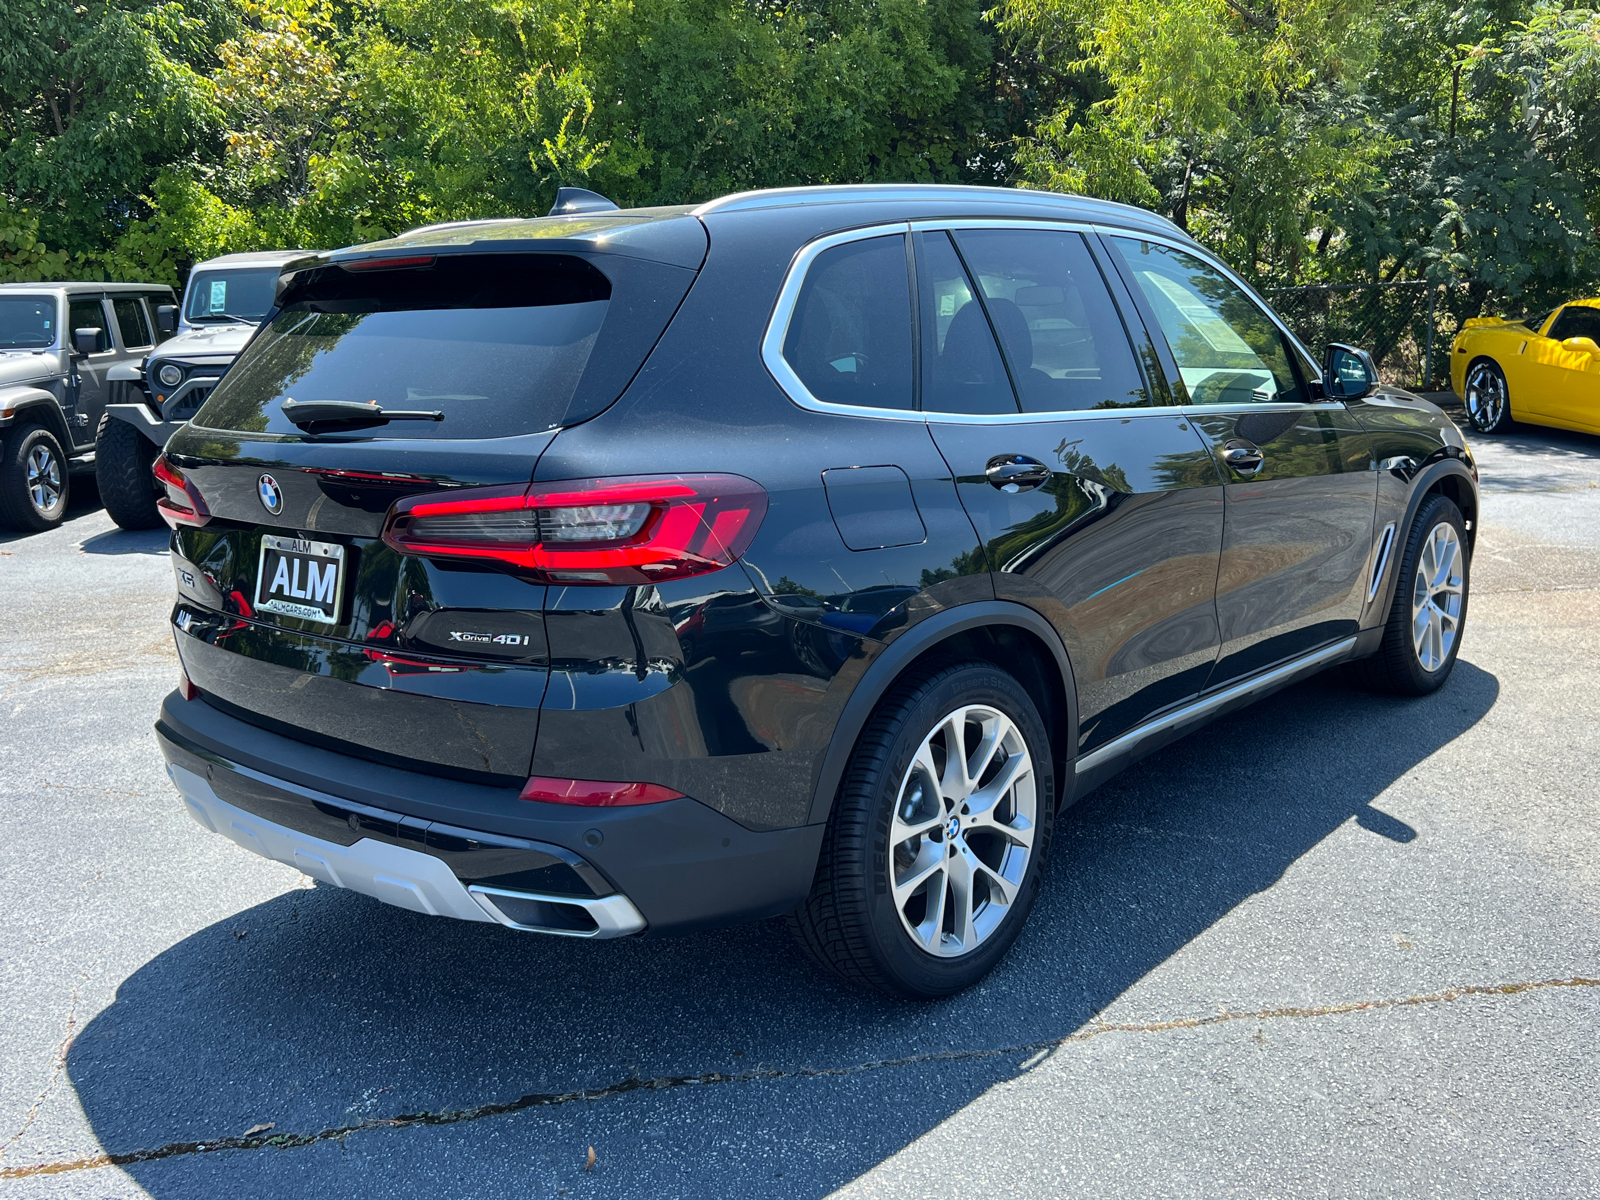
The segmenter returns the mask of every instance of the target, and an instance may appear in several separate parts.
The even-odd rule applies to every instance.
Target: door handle
[[[1241,475],[1252,476],[1260,470],[1265,461],[1265,455],[1256,445],[1244,439],[1232,439],[1225,443],[1222,449],[1222,459],[1232,470]]]
[[[1009,494],[1032,490],[1047,482],[1051,474],[1050,469],[1043,463],[1024,455],[998,455],[990,459],[985,468],[985,475],[992,486]]]

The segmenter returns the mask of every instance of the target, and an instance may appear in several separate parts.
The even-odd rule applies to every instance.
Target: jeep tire
[[[162,526],[151,465],[159,449],[132,425],[108,413],[103,415],[97,432],[95,470],[100,496],[107,512],[118,526],[125,530],[153,529]]]
[[[69,499],[70,481],[66,456],[58,439],[42,424],[22,424],[7,431],[0,447],[0,524],[16,530],[39,532],[55,528],[64,520]]]

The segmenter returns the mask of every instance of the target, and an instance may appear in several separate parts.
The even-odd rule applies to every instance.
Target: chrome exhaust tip
[[[632,902],[620,893],[596,899],[525,892],[472,884],[466,889],[494,920],[511,929],[559,936],[602,939],[631,935],[644,929],[647,923]]]

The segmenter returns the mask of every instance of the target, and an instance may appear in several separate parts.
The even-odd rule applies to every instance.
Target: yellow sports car
[[[1469,318],[1453,343],[1452,383],[1475,427],[1484,432],[1503,432],[1513,420],[1600,434],[1600,300],[1575,300],[1540,318],[1510,321],[1493,318]]]

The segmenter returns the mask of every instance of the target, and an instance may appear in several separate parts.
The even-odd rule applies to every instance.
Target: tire
[[[971,986],[990,971],[1015,941],[1036,898],[1053,825],[1056,793],[1048,738],[1034,701],[1013,677],[989,663],[969,662],[940,669],[896,687],[879,706],[858,741],[827,825],[811,895],[789,919],[797,938],[814,959],[847,981],[900,997],[925,999],[947,996]],[[969,763],[954,780],[944,751],[959,724]],[[968,781],[972,765],[994,743],[977,781]],[[996,799],[993,789],[1013,761],[1012,778]],[[987,794],[988,807],[960,803]],[[913,884],[896,895],[893,878]]]
[[[107,512],[119,527],[126,530],[156,529],[163,524],[158,510],[152,464],[159,448],[143,436],[134,426],[107,413],[103,415],[97,432],[95,473],[101,499]]]
[[[13,428],[0,450],[0,522],[12,529],[40,532],[56,528],[64,520],[70,495],[70,479],[66,457],[57,438],[45,426],[34,424]]]
[[[1474,428],[1485,433],[1505,433],[1514,425],[1507,381],[1501,367],[1491,359],[1481,358],[1469,364],[1464,380],[1463,402]]]
[[[1470,583],[1470,562],[1463,519],[1454,502],[1437,494],[1424,502],[1409,531],[1380,648],[1360,665],[1364,681],[1375,690],[1403,696],[1422,696],[1434,692],[1446,682],[1457,659],[1466,618]],[[1426,617],[1426,625],[1421,634],[1416,631]]]

